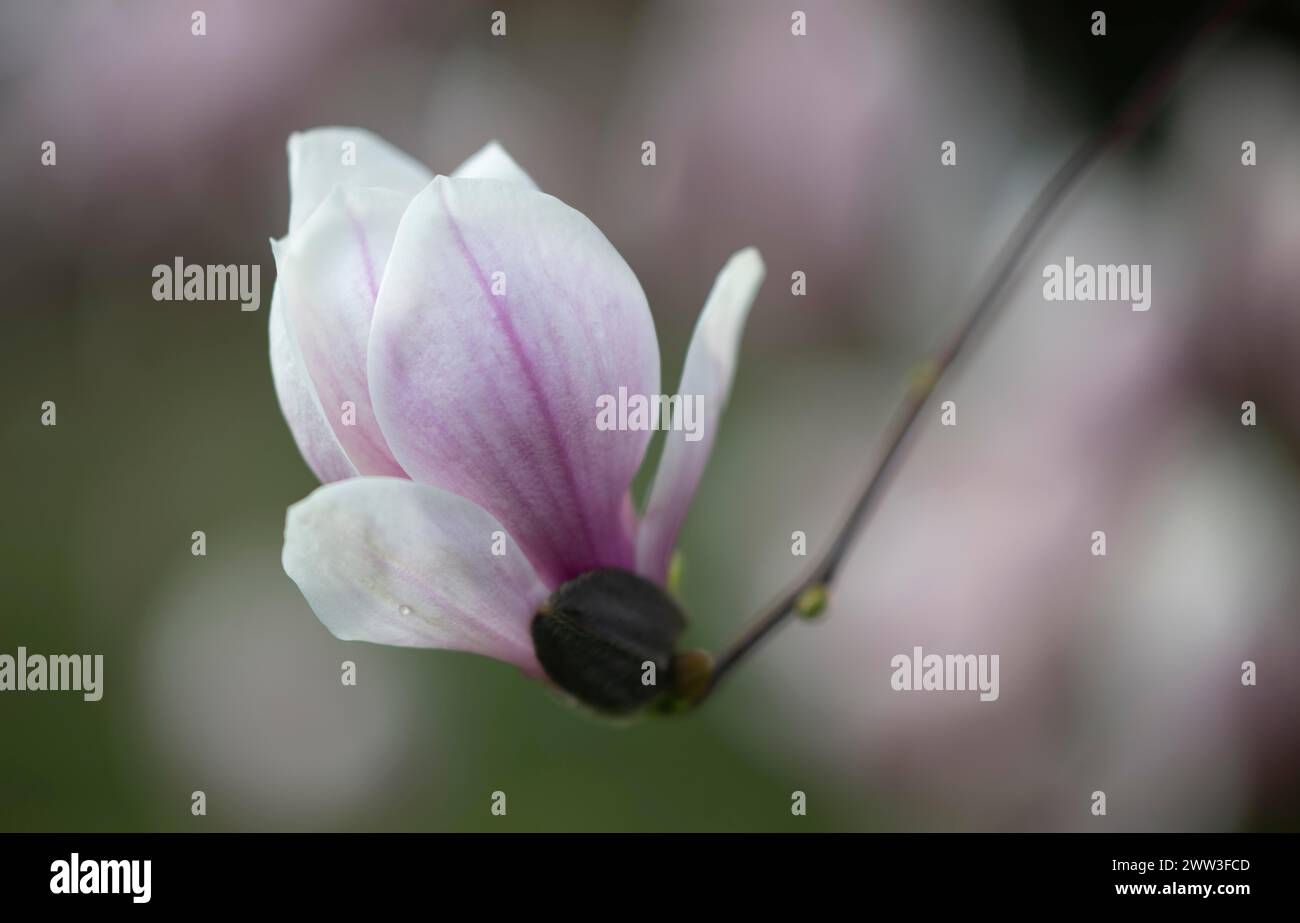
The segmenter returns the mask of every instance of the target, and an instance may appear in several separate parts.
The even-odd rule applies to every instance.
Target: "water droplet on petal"
[[[412,611],[410,607],[406,605],[400,605],[398,609],[400,615],[405,617],[410,615]]]

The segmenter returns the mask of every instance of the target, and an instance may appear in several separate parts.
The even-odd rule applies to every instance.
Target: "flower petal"
[[[298,585],[321,622],[339,639],[474,652],[515,664],[532,675],[541,676],[530,636],[531,619],[548,592],[518,548],[508,541],[500,524],[473,502],[426,485],[391,478],[355,478],[321,487],[288,510],[282,559],[285,571]],[[495,541],[506,541],[504,556],[492,553]]]
[[[433,179],[433,173],[425,166],[372,133],[361,128],[323,127],[291,135],[288,142],[290,190],[290,209],[289,232],[296,230],[327,197],[336,185],[382,187],[412,196]]]
[[[698,440],[688,441],[686,431],[675,424],[666,434],[664,448],[637,540],[637,570],[643,577],[662,582],[679,532],[707,463],[733,380],[740,337],[752,303],[766,271],[758,251],[751,247],[734,254],[717,277],[694,331],[688,350],[678,394],[685,400],[689,396],[702,395],[704,412]]]
[[[494,179],[512,183],[532,189],[537,189],[536,183],[528,175],[510,156],[498,142],[492,141],[468,159],[450,175],[455,178],[480,179]]]
[[[324,414],[344,451],[360,474],[403,477],[406,473],[394,459],[373,414],[366,374],[367,347],[374,305],[396,231],[410,197],[404,193],[382,188],[336,187],[301,226],[276,247],[279,290],[283,292],[286,326],[318,395]]]
[[[627,488],[643,457],[649,431],[599,431],[596,426],[597,398],[625,387],[632,393],[654,393],[658,388],[658,346],[646,298],[633,272],[589,219],[549,195],[497,180],[438,178],[414,199],[401,222],[376,307],[369,350],[369,379],[375,412],[394,455],[410,476],[474,500],[498,518],[521,544],[542,577],[553,585],[596,567],[634,567],[633,540],[624,511]]]
[[[324,483],[357,476],[356,469],[343,450],[327,420],[285,323],[282,292],[278,279],[273,293],[269,315],[270,356],[273,381],[282,412],[304,459],[320,481]]]

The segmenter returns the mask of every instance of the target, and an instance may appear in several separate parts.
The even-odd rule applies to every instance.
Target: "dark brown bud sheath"
[[[666,591],[651,581],[622,569],[604,569],[585,573],[559,587],[543,605],[531,622],[531,635],[538,658],[552,682],[591,708],[610,714],[625,714],[638,710],[672,689],[672,671],[677,640],[687,623],[682,612]]]

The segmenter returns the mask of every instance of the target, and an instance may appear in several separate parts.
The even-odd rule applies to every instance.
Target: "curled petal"
[[[324,625],[339,639],[474,652],[514,664],[533,676],[541,676],[529,632],[530,621],[547,592],[526,559],[493,517],[470,501],[426,485],[391,478],[356,478],[323,486],[288,510],[282,563]],[[493,543],[504,544],[505,554],[494,554]]]
[[[297,229],[329,195],[335,186],[362,186],[386,188],[412,196],[433,179],[433,173],[425,166],[372,133],[361,128],[323,127],[291,135],[288,142],[290,193],[289,233]]]
[[[758,250],[749,247],[733,255],[721,271],[709,295],[690,342],[678,392],[684,401],[690,396],[701,395],[704,412],[698,438],[688,439],[689,432],[674,423],[667,433],[664,448],[637,540],[637,570],[642,576],[662,582],[666,576],[671,553],[710,454],[721,417],[729,396],[741,334],[751,305],[766,272]]]
[[[326,417],[285,323],[282,292],[278,281],[271,300],[269,322],[270,356],[273,381],[282,412],[304,459],[318,479],[324,483],[356,476],[356,469],[339,443]]]
[[[376,415],[396,459],[411,477],[470,498],[496,516],[520,543],[543,578],[553,585],[596,567],[634,567],[635,555],[624,506],[627,488],[642,459],[649,435],[646,430],[601,431],[596,425],[598,398],[624,387],[631,393],[655,393],[658,388],[658,345],[645,295],[628,265],[590,220],[555,198],[518,185],[494,180],[439,177],[413,200],[401,222],[376,307],[369,348],[369,381]]]
[[[357,471],[363,475],[406,476],[394,458],[373,415],[366,372],[367,347],[374,305],[396,231],[410,196],[393,190],[357,187],[336,187],[299,228],[276,247],[278,290],[283,293],[286,324],[335,436]]]

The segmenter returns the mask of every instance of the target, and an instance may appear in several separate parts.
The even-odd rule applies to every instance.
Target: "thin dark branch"
[[[891,481],[915,432],[915,423],[936,386],[977,332],[990,322],[1037,235],[1073,187],[1103,153],[1125,141],[1151,120],[1178,76],[1190,52],[1204,44],[1245,8],[1246,0],[1230,0],[1170,44],[1163,58],[1140,79],[1113,117],[1075,151],[1039,193],[994,260],[974,302],[955,333],[918,376],[893,415],[883,442],[885,448],[829,547],[806,574],[776,598],[717,659],[707,689],[698,701],[702,701],[741,659],[792,615],[812,604],[818,607],[825,601],[817,598],[829,585],[861,529]]]

